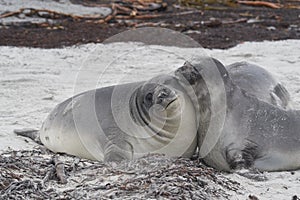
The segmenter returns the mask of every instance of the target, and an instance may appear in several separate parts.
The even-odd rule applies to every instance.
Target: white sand
[[[43,49],[8,47],[0,47],[0,150],[32,148],[35,144],[31,141],[27,142],[22,138],[14,135],[13,130],[20,128],[39,128],[49,112],[53,109],[56,104],[78,92],[101,86],[105,86],[120,83],[147,79],[157,74],[169,71],[183,65],[184,59],[195,53],[195,49],[185,49],[173,47],[149,46],[130,43],[115,43],[106,45],[100,44],[90,44],[59,49]],[[225,64],[230,64],[237,61],[249,61],[263,66],[277,77],[287,88],[291,94],[296,108],[300,108],[300,40],[287,40],[287,41],[252,43],[245,43],[227,50],[205,50],[206,53],[218,59]],[[233,199],[246,199],[249,194],[254,194],[261,199],[290,199],[294,195],[300,196],[299,184],[300,178],[300,171],[296,171],[294,175],[289,172],[267,173],[268,181],[262,182],[256,182],[234,174],[227,175],[241,183],[245,190],[238,194],[233,194]]]

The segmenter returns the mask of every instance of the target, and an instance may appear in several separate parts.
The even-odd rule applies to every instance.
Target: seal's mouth
[[[173,107],[171,106],[175,104],[175,102],[179,99],[175,98],[173,99],[168,103],[166,104],[165,109],[167,109],[171,107]]]
[[[177,107],[178,107],[178,103],[177,103],[179,99],[178,100],[179,96],[178,95],[174,94],[170,95],[169,97],[165,97],[164,99],[156,101],[155,103],[158,107],[160,111],[166,111],[174,109]]]

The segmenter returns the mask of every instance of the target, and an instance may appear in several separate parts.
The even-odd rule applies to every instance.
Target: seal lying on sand
[[[257,65],[246,62],[237,62],[230,65],[226,66],[229,74],[234,83],[249,94],[254,96],[261,100],[281,107],[285,109],[290,108],[290,101],[291,103],[290,95],[286,88],[280,83],[275,79],[273,75],[263,68]]]
[[[85,92],[68,99],[57,106],[51,113],[45,121],[39,133],[40,140],[46,147],[55,152],[61,152],[85,158],[106,161],[113,161],[137,158],[149,153],[161,153],[170,156],[178,156],[191,157],[195,151],[197,144],[197,126],[194,107],[189,97],[181,86],[176,78],[168,75],[160,75],[146,82],[141,82],[125,84],[102,88]]]
[[[209,58],[202,58],[196,61],[186,62],[184,66],[178,69],[175,73],[179,78],[187,81],[186,85],[192,85],[198,98],[200,118],[198,141],[200,155],[207,164],[218,169],[229,171],[234,169],[249,168],[255,168],[259,170],[270,171],[289,170],[300,169],[300,111],[294,110],[285,110],[279,107],[263,101],[249,94],[234,83],[225,67],[219,61]],[[222,84],[213,84],[212,80],[217,80],[217,77],[211,76],[213,70],[217,71],[213,75],[217,76],[222,80]],[[213,110],[213,107],[218,107],[220,110]],[[225,99],[222,95],[225,94]]]

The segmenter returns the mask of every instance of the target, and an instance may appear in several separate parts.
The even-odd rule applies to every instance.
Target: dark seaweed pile
[[[236,192],[241,188],[240,184],[225,177],[215,170],[205,166],[198,159],[171,158],[167,158],[161,155],[154,154],[136,160],[117,163],[109,163],[105,164],[101,162],[85,160],[70,156],[53,154],[41,146],[32,151],[17,151],[7,152],[0,155],[0,199],[100,199],[131,199],[135,198],[144,199],[154,198],[181,199],[208,199],[215,198],[230,199],[230,192]]]

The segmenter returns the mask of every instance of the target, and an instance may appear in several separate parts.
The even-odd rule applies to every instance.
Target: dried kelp
[[[191,7],[208,10],[213,9],[225,9],[229,7],[236,7],[242,5],[254,6],[261,7],[266,7],[275,9],[284,8],[296,9],[300,9],[300,7],[299,0],[287,0],[283,1],[273,0],[260,1],[254,0],[178,0],[179,3],[184,6]]]
[[[79,21],[82,20],[87,20],[92,22],[101,23],[108,22],[113,19],[135,19],[154,18],[160,16],[156,14],[156,12],[165,11],[167,8],[167,3],[160,1],[145,1],[126,0],[122,1],[117,1],[109,3],[103,4],[89,4],[85,3],[86,7],[102,8],[106,8],[111,11],[110,14],[104,15],[99,10],[99,13],[84,14],[77,14],[75,10],[73,14],[55,10],[55,7],[47,9],[41,8],[37,8],[25,7],[18,10],[8,12],[0,13],[0,19],[14,17],[17,19],[26,18],[38,18],[56,21],[59,21],[65,19],[70,19]]]
[[[211,168],[205,166],[197,159],[192,160],[181,158],[168,158],[161,155],[151,155],[132,161],[124,161],[120,163],[106,163],[81,159],[71,156],[53,154],[41,146],[31,151],[14,151],[1,154],[0,159],[0,199],[70,199],[105,199],[109,198],[130,199],[134,198],[145,199],[154,198],[183,199],[188,199],[195,198],[200,199],[217,198],[230,198],[230,192],[238,191],[241,186],[236,182],[222,176],[222,174]]]

